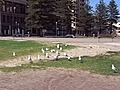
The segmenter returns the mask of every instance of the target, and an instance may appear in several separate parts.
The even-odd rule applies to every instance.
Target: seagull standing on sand
[[[33,63],[33,62],[30,55],[28,57],[29,62],[32,63]]]
[[[41,60],[40,55],[38,55],[37,59],[40,60]]]
[[[68,56],[66,52],[64,52],[64,56]]]
[[[58,55],[55,55],[54,58],[56,60],[58,60]]]
[[[46,54],[46,58],[49,58],[49,56],[47,52]]]

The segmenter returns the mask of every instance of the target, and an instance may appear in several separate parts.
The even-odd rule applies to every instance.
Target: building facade
[[[81,10],[83,10],[85,4],[85,0],[72,0],[73,4],[73,8],[74,7],[72,11],[72,19],[71,26],[72,30],[75,34],[79,34],[79,36],[81,32],[82,33],[84,31],[82,27],[78,27],[77,24],[77,19],[81,17],[81,12],[82,14]]]
[[[4,2],[2,4],[0,14],[0,34],[3,36],[11,36],[15,34],[25,34],[25,22],[26,10],[27,0],[4,0]]]

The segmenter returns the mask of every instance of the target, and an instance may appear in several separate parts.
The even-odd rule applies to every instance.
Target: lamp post
[[[56,22],[56,37],[57,35],[57,23],[59,22]]]

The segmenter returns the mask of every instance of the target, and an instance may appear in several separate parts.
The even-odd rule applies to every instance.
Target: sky
[[[88,0],[90,1],[90,5],[94,7],[92,8],[95,8],[96,4],[99,3],[100,0]],[[120,0],[115,0],[115,1],[118,6],[119,12],[120,10]],[[105,0],[104,1],[106,4],[110,4],[108,3],[112,0]]]

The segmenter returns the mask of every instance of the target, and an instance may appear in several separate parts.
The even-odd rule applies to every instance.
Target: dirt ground
[[[120,90],[120,76],[107,76],[95,74],[85,71],[80,71],[73,69],[55,68],[46,68],[48,69],[34,70],[26,70],[19,72],[14,72],[8,73],[0,72],[0,90]],[[70,55],[74,57],[75,56],[79,56],[88,55],[93,56],[99,54],[103,54],[107,51],[120,51],[120,44],[112,43],[92,43],[94,44],[88,43],[67,43],[69,44],[79,46],[78,48],[68,51],[64,51],[66,52]],[[6,64],[8,64],[14,66],[14,64],[13,62],[10,62]],[[6,63],[5,62],[0,65],[4,66]],[[16,65],[20,64],[18,61],[18,64],[15,64]]]

